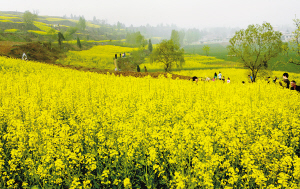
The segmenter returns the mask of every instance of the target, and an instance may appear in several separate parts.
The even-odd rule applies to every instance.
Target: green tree
[[[142,36],[141,34],[138,30],[138,32],[132,33],[127,33],[126,37],[126,41],[129,45],[130,44],[138,46],[145,46],[147,43],[146,39],[145,41],[143,34]]]
[[[183,46],[185,34],[184,30],[180,30],[182,31],[179,31],[179,38],[180,40],[179,41],[181,46]]]
[[[300,65],[300,59],[299,61],[300,53],[300,19],[295,19],[297,18],[293,19],[294,23],[296,27],[296,30],[293,32],[294,36],[292,41],[291,42],[291,46],[293,51],[296,53],[297,59],[293,58],[292,57],[289,61],[289,63],[297,64],[295,65]]]
[[[137,33],[135,37],[136,43],[137,44],[142,45],[144,41],[144,36],[140,34],[142,33],[138,32]]]
[[[150,38],[149,40],[148,47],[148,49],[150,52],[151,53],[153,49],[152,43]]]
[[[175,65],[177,65],[177,67],[182,67],[182,65],[185,61],[184,60],[184,50],[179,47],[178,45],[173,42],[173,40],[164,40],[159,44],[158,44],[156,48],[154,48],[151,58],[153,61],[162,63],[164,66],[165,73],[166,72],[170,72],[174,66]],[[179,61],[179,65],[178,63]]]
[[[58,34],[58,42],[61,49],[62,42],[64,39],[65,41],[65,39],[62,33],[60,31]]]
[[[234,36],[230,40],[230,45],[227,47],[229,51],[229,55],[235,56],[243,63],[245,67],[251,70],[251,74],[254,82],[257,76],[258,72],[268,67],[268,61],[272,58],[276,57],[281,51],[282,42],[281,39],[282,34],[278,31],[274,31],[272,26],[268,23],[264,23],[261,25],[249,25],[246,30],[242,29],[242,30],[236,32]]]
[[[52,47],[51,48],[52,45],[52,41],[53,43],[56,39],[57,38],[56,31],[55,29],[51,28],[47,33],[48,37],[48,41],[50,45],[51,49]]]
[[[124,71],[131,71],[136,70],[134,69],[138,67],[137,66],[145,62],[145,58],[149,55],[149,51],[144,49],[145,48],[141,47],[137,50],[134,50],[130,52],[130,56],[126,55],[126,57],[121,58],[117,59],[117,63],[118,67],[119,68]]]
[[[33,14],[29,11],[25,11],[25,13],[23,15],[23,22],[24,22],[26,27],[33,25],[34,21],[37,19],[37,15],[35,14]]]
[[[84,31],[86,27],[86,21],[84,17],[80,17],[78,22],[77,25],[78,29],[82,31]]]
[[[81,43],[79,37],[77,35],[77,45],[81,50],[82,45],[81,47]]]
[[[281,47],[282,49],[283,54],[287,56],[288,58],[289,54],[288,56],[289,50],[289,44],[287,43],[283,43]]]
[[[78,28],[76,27],[68,27],[67,31],[64,33],[65,40],[67,40],[68,41],[73,39],[73,34],[75,34],[78,30]]]
[[[172,30],[171,36],[171,40],[173,40],[174,44],[175,44],[179,46],[180,46],[180,36],[178,31],[174,30]]]
[[[209,55],[210,47],[208,45],[204,45],[202,49],[205,53],[207,57]]]
[[[120,32],[120,30],[122,26],[122,25],[118,20],[117,24],[117,28]]]
[[[187,43],[190,43],[199,41],[200,37],[201,37],[201,33],[200,33],[199,29],[195,29],[195,28],[193,29],[188,29],[185,35],[186,37]]]

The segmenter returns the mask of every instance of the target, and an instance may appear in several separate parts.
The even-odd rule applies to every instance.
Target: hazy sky
[[[281,26],[285,25],[290,26],[294,26],[292,21],[297,13],[297,18],[300,18],[300,0],[50,0],[10,0],[1,2],[0,11],[16,11],[23,12],[27,10],[31,11],[35,10],[39,10],[39,15],[58,16],[69,15],[84,15],[86,19],[90,20],[95,16],[99,19],[106,19],[111,25],[119,21],[128,26],[132,25],[137,26],[149,24],[155,26],[161,23],[175,24],[180,27],[184,27],[188,28],[194,27],[198,28],[211,27],[245,27],[251,24],[261,24],[265,21],[269,22],[274,26]]]

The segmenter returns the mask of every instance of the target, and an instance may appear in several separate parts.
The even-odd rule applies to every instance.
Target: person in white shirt
[[[26,56],[25,52],[23,52],[22,59],[23,60],[27,60],[27,54]]]
[[[221,80],[222,79],[222,75],[220,71],[218,75],[219,80]]]

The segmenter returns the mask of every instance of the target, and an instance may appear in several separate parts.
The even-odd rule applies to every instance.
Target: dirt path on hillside
[[[119,75],[126,76],[141,77],[141,78],[145,77],[149,75],[153,78],[157,78],[162,75],[167,78],[167,73],[163,72],[142,72],[124,71],[114,71],[106,69],[91,68],[79,66],[69,65],[56,64],[46,63],[48,64],[55,65],[60,67],[72,69],[82,71],[89,72],[93,72],[101,74],[105,74],[109,73],[112,74],[112,73],[117,76],[121,76]],[[180,75],[175,74],[172,74],[172,79],[176,79],[177,78],[187,80],[193,79],[191,78],[193,77]]]

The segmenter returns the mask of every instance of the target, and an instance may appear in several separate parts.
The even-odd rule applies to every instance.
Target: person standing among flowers
[[[288,73],[284,73],[283,76],[283,82],[280,81],[279,84],[285,88],[289,89],[290,83],[289,78],[288,80],[289,74]]]
[[[196,84],[198,81],[198,77],[194,76],[192,79],[192,82],[193,80]]]
[[[251,75],[248,75],[249,81],[249,83],[253,83],[253,79]]]
[[[222,80],[222,75],[220,71],[218,75],[219,80]]]
[[[290,90],[295,90],[299,92],[300,92],[300,86],[297,86],[295,81],[293,79],[291,82],[291,86]]]

